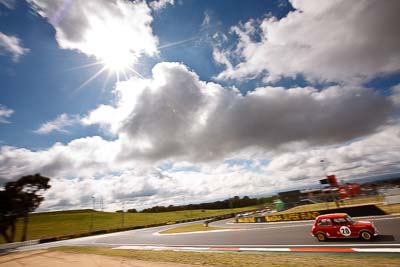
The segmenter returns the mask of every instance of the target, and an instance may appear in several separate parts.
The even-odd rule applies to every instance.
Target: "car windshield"
[[[346,219],[349,223],[354,224],[355,222],[355,220],[349,216],[347,216]]]

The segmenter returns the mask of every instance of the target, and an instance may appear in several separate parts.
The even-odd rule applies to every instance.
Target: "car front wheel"
[[[322,233],[318,233],[317,232],[316,237],[320,243],[321,242],[326,241],[326,236]]]
[[[362,231],[360,234],[360,235],[362,239],[367,241],[372,239],[372,234],[367,231]]]

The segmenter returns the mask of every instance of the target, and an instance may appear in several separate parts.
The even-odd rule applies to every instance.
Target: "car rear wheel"
[[[326,237],[325,234],[321,233],[317,233],[316,236],[316,237],[320,243],[321,242],[326,241]]]
[[[372,234],[367,231],[362,231],[360,234],[360,235],[362,239],[367,241],[372,239]]]

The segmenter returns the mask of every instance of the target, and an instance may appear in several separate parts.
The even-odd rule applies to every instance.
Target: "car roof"
[[[346,213],[333,213],[331,214],[326,214],[318,216],[317,219],[332,218],[342,218],[348,216],[348,214]]]

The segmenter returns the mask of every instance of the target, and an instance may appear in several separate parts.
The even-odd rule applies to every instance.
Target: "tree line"
[[[142,210],[141,212],[146,213],[165,212],[187,210],[210,209],[221,209],[238,208],[256,205],[266,203],[272,203],[276,196],[269,197],[257,198],[251,198],[247,196],[241,198],[238,196],[234,196],[233,198],[229,198],[221,201],[209,202],[205,203],[184,205],[177,206],[173,205],[165,206],[156,206]],[[126,212],[136,212],[135,208],[130,210]]]

